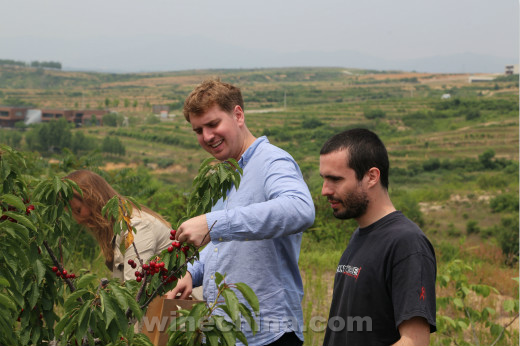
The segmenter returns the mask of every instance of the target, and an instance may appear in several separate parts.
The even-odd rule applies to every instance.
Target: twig
[[[53,262],[58,268],[60,272],[63,272],[63,268],[62,266],[54,254],[47,241],[45,240],[44,239],[43,243]],[[62,278],[69,287],[69,288],[73,293],[76,289],[73,283],[67,278],[62,276]]]
[[[186,259],[184,264],[179,267],[174,271],[173,271],[168,275],[168,279],[176,275],[184,266],[185,268],[192,259],[196,259],[198,252],[198,251],[202,245],[196,246],[196,250],[195,254]],[[157,288],[151,295],[148,299],[141,307],[141,309],[143,309],[156,297],[158,293],[165,284],[166,284],[167,280],[166,280],[162,282],[161,282]],[[212,225],[209,230],[203,238],[204,239],[201,241],[201,245],[203,243],[205,239],[209,234],[217,221],[215,221]]]
[[[503,335],[505,331],[519,316],[519,314],[517,314],[508,324],[504,325],[502,330],[500,334],[496,339],[490,346],[494,346],[500,340]]]

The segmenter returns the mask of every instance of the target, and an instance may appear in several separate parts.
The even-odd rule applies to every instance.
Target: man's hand
[[[182,295],[178,298],[181,299],[187,299],[192,292],[193,287],[191,286],[193,285],[192,280],[191,274],[187,271],[185,276],[178,281],[176,286],[173,290],[166,293],[166,298],[169,299],[176,299],[178,292]]]
[[[177,230],[176,235],[176,240],[180,242],[187,242],[195,245],[196,246],[202,246],[207,244],[211,239],[209,234],[209,230],[207,224],[206,215],[204,214],[199,216],[192,218],[182,223]]]

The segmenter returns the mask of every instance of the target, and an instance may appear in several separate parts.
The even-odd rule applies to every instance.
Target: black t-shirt
[[[333,345],[366,346],[391,345],[400,339],[398,327],[402,322],[416,316],[424,317],[430,325],[431,332],[436,331],[436,303],[435,296],[436,262],[433,247],[419,227],[400,212],[395,211],[365,228],[357,228],[340,260],[335,277],[333,296],[324,343],[325,346]]]

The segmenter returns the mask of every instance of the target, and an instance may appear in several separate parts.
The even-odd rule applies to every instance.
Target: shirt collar
[[[261,136],[254,141],[252,145],[249,146],[243,154],[238,162],[239,166],[243,169],[247,164],[254,154],[257,147],[261,144],[265,142],[265,143],[269,143],[269,142],[266,136]]]

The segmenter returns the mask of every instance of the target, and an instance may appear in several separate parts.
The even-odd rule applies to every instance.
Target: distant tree
[[[90,120],[90,125],[95,126],[99,125],[99,123],[95,114],[93,114]]]
[[[153,114],[149,114],[145,119],[145,123],[150,125],[155,124],[161,123],[159,117]]]
[[[116,127],[121,126],[124,120],[124,116],[120,114],[114,113],[108,113],[103,116],[103,125],[106,126]]]
[[[485,152],[478,157],[480,162],[484,167],[488,169],[492,169],[495,168],[495,163],[491,160],[493,159],[495,155],[495,151],[492,149],[487,149]]]
[[[105,106],[108,107],[110,106],[110,99],[107,97],[104,102]]]
[[[423,170],[426,171],[433,171],[439,169],[441,166],[440,160],[437,158],[431,158],[424,162],[423,163]]]
[[[365,110],[364,113],[365,118],[369,119],[373,119],[382,118],[386,117],[386,113],[383,110],[379,109],[371,109],[369,110]]]
[[[3,102],[1,102],[5,105],[11,106],[30,107],[35,107],[36,105],[34,103],[28,102],[17,97],[13,97],[9,96],[10,97],[5,98]]]
[[[134,100],[133,105],[133,106],[135,109],[138,105],[138,101],[136,100]]]
[[[103,115],[103,125],[106,126],[117,127],[117,123],[116,114],[114,113],[110,113]]]
[[[20,132],[19,131],[3,130],[5,131],[0,131],[0,143],[6,144],[12,148],[21,149],[20,143],[21,145],[22,136]]]
[[[519,225],[519,221],[518,214],[514,215],[516,216],[510,217],[510,216],[502,218],[500,222],[500,225],[496,227],[495,232],[497,239],[501,247],[503,252],[507,256],[506,263],[510,265],[518,261],[519,251],[518,233]]]
[[[0,59],[0,65],[7,65],[22,66],[26,66],[26,63],[21,61],[17,61],[9,59]]]
[[[126,154],[126,150],[123,144],[119,139],[118,137],[112,137],[108,136],[103,139],[102,146],[102,152],[109,153],[121,156]]]
[[[76,131],[72,137],[70,149],[74,154],[91,151],[95,149],[97,147],[96,140],[94,137],[87,136],[81,131]]]
[[[40,124],[32,128],[26,135],[26,141],[30,150],[44,152],[60,152],[64,148],[70,148],[72,136],[71,130],[71,126],[65,119],[61,118],[61,119]]]
[[[302,123],[302,128],[307,129],[314,129],[323,125],[323,122],[316,118],[312,118],[310,119],[304,119]]]
[[[127,108],[130,106],[130,102],[126,97],[123,102],[124,102],[124,107]]]

